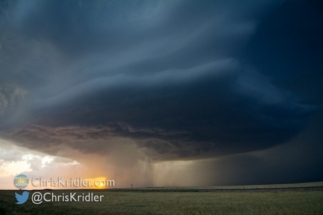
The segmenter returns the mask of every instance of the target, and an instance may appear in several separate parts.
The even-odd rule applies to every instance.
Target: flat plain
[[[207,215],[224,215],[228,214],[233,215],[296,215],[323,215],[323,182],[317,182],[315,183],[271,185],[233,186],[199,187],[178,187],[123,189],[119,188],[106,190],[42,190],[41,193],[52,192],[56,195],[67,194],[76,192],[76,195],[92,193],[99,195],[105,195],[101,202],[58,202],[44,203],[37,205],[33,204],[30,199],[24,204],[16,206],[14,194],[18,190],[0,190],[0,215],[4,214],[8,215],[59,214],[67,215],[82,214],[95,214],[128,215],[132,214],[139,215],[147,214],[166,215],[188,215],[192,214]],[[31,194],[36,191],[30,190]]]

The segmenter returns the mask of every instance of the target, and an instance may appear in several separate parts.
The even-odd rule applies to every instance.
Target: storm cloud
[[[282,21],[288,16],[286,8],[293,7],[290,13],[308,3],[293,3],[281,1],[138,1],[50,1],[1,1],[0,18],[0,136],[21,146],[59,156],[72,156],[62,152],[70,148],[84,154],[96,154],[105,157],[122,144],[139,151],[135,156],[154,161],[164,161],[214,158],[264,150],[290,142],[306,128],[308,120],[315,112],[320,111],[322,103],[319,82],[313,87],[311,80],[322,80],[320,73],[315,70],[321,64],[317,61],[303,61],[297,57],[298,62],[285,63],[283,56],[289,56],[293,49],[287,44],[288,51],[274,50],[269,41],[274,41],[277,46],[285,44],[280,38],[293,38],[301,44],[304,38],[290,35],[294,32],[286,32],[283,36],[270,40],[272,30],[268,26],[277,21],[272,14],[280,14]],[[307,81],[302,87],[311,90],[302,90],[288,81],[300,82],[305,76],[298,67],[309,69]],[[323,19],[317,14],[314,18],[305,13],[304,22],[314,19]],[[302,25],[297,25],[298,21],[289,20],[303,32]],[[322,42],[316,50],[322,55]],[[322,26],[311,26],[312,29],[322,30]]]

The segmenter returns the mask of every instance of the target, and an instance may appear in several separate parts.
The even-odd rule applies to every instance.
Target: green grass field
[[[161,189],[107,190],[98,190],[94,191],[90,190],[61,191],[42,191],[43,193],[48,192],[53,192],[57,195],[62,193],[77,192],[78,194],[92,192],[96,194],[105,196],[102,202],[65,202],[45,203],[38,205],[34,205],[29,199],[24,205],[15,205],[14,191],[0,191],[0,215],[4,214],[9,215],[42,214],[93,214],[117,214],[121,215],[134,214],[144,214],[169,215],[176,214],[180,215],[199,214],[208,214],[212,215],[221,214],[262,215],[260,214],[277,215],[298,215],[302,214],[315,215],[323,215],[323,190],[320,184],[313,184],[309,183],[304,186],[279,185],[265,186],[240,186],[235,188],[240,190],[204,192],[203,189],[209,190],[209,187],[197,188],[192,189],[186,188]],[[271,188],[283,188],[286,187],[308,187],[319,186],[313,189],[277,190],[271,190]],[[257,189],[253,190],[250,188],[268,188],[268,190]],[[226,190],[231,187],[225,187]],[[221,187],[216,188],[221,190]]]

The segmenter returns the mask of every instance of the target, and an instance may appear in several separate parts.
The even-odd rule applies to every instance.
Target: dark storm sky
[[[64,145],[78,150],[82,153],[93,153],[103,157],[108,153],[115,138],[127,138],[154,161],[185,160],[196,160],[196,172],[201,165],[210,171],[210,178],[215,169],[225,175],[222,183],[261,183],[323,180],[322,165],[322,112],[323,6],[318,1],[108,1],[0,1],[0,137],[25,147],[57,155]],[[218,158],[217,162],[204,164],[201,159]],[[256,157],[249,154],[262,150]]]

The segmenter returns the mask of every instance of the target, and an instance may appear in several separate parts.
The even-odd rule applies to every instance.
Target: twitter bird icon
[[[29,196],[29,192],[28,191],[24,191],[21,195],[15,192],[15,197],[17,201],[16,204],[23,204],[27,201]]]

